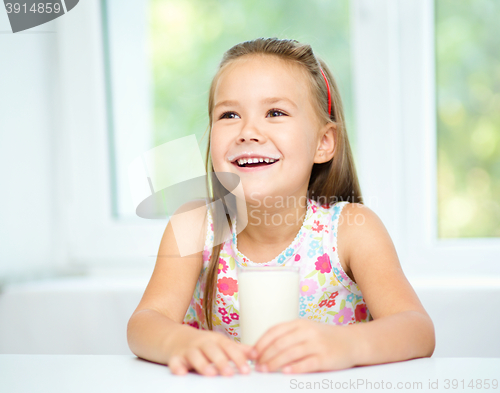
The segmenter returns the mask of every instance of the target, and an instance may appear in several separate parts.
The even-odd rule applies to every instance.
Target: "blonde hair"
[[[311,87],[311,96],[317,109],[318,118],[326,123],[331,121],[336,125],[335,146],[334,157],[326,163],[314,164],[308,186],[308,193],[313,200],[320,201],[340,200],[363,203],[358,179],[345,125],[345,121],[342,103],[338,87],[330,71],[324,61],[315,56],[310,45],[302,44],[295,40],[271,38],[259,38],[254,40],[242,42],[234,46],[224,54],[218,70],[212,81],[209,93],[208,107],[209,117],[209,133],[206,160],[206,167],[207,173],[213,173],[214,169],[210,159],[210,139],[212,128],[215,89],[220,76],[228,65],[243,56],[254,55],[263,55],[274,56],[286,62],[299,65],[308,77]],[[223,237],[221,229],[226,223],[217,221],[224,220],[224,215],[213,212],[214,222],[214,243],[209,264],[205,273],[205,285],[203,297],[204,316],[209,330],[214,329],[212,324],[214,301],[216,293],[220,251],[222,246]],[[209,185],[207,181],[207,190],[213,202],[218,200],[222,201],[226,214],[227,224],[231,227],[231,218],[235,208],[226,204],[223,197],[230,192],[218,181],[216,176],[208,176],[212,181],[212,192],[209,191]],[[326,84],[321,72],[320,66],[328,80],[331,93],[331,108],[328,108],[328,92]],[[216,204],[212,204],[212,209],[216,209]]]

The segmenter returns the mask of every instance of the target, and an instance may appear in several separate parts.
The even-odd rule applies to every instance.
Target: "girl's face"
[[[302,196],[306,194],[312,167],[315,162],[323,162],[318,150],[325,125],[320,124],[312,103],[309,83],[306,76],[298,65],[290,64],[274,56],[247,56],[228,65],[219,78],[214,91],[214,103],[211,139],[211,156],[215,172],[231,172],[240,176],[247,202],[261,201],[267,196],[275,197]],[[247,158],[264,158],[263,166],[239,167],[237,157]],[[278,159],[274,163],[265,165],[265,158]]]

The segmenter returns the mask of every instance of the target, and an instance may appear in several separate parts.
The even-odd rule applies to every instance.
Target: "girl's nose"
[[[247,120],[243,126],[238,137],[238,142],[242,143],[243,142],[252,140],[258,142],[262,142],[265,138],[263,134],[259,129],[259,128],[255,122]]]

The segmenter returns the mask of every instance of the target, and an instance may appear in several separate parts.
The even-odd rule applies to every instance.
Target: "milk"
[[[239,267],[238,272],[238,297],[240,304],[240,316],[241,342],[245,344],[254,345],[267,330],[276,324],[297,319],[299,311],[299,267]]]

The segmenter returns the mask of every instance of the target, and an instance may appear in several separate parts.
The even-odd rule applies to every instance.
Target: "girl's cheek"
[[[223,153],[223,149],[225,145],[224,140],[222,139],[216,134],[217,135],[212,135],[211,140],[211,148],[210,150],[211,156],[214,162],[216,161],[219,162],[224,159]]]
[[[211,156],[213,165],[216,172],[219,171],[220,165],[224,158],[220,155],[222,154],[218,148],[211,148]]]

